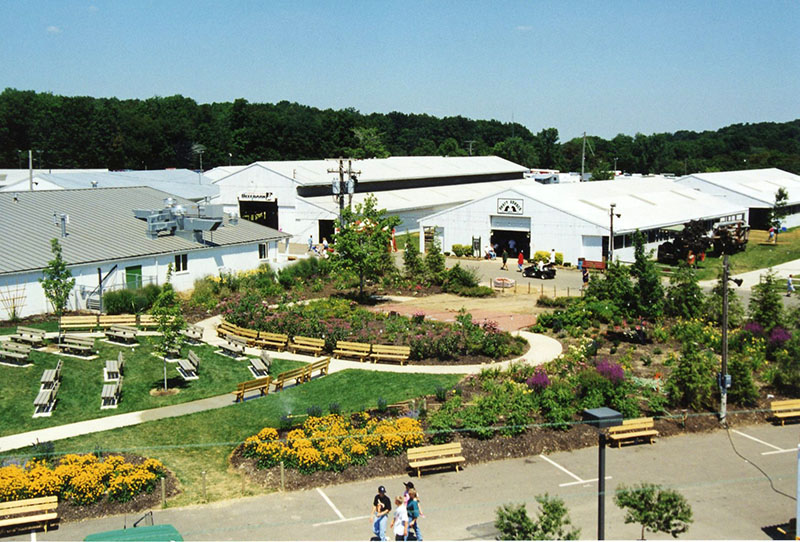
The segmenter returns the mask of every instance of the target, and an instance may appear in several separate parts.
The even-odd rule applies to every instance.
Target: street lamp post
[[[613,263],[614,239],[614,217],[620,218],[621,214],[615,212],[616,203],[610,203],[610,224],[609,247],[608,251],[609,257],[609,265]]]
[[[718,384],[720,388],[721,398],[719,418],[722,424],[726,423],[727,397],[727,390],[731,385],[731,378],[727,372],[728,350],[728,282],[731,281],[741,287],[742,279],[733,279],[729,278],[729,264],[727,250],[723,257],[722,276],[722,338],[721,372],[718,377]]]
[[[614,175],[616,178],[617,164],[618,157],[615,157],[614,160]]]
[[[609,427],[621,425],[623,421],[623,417],[621,413],[608,407],[601,407],[599,408],[583,410],[583,419],[598,429],[598,442],[599,446],[598,465],[598,513],[597,536],[597,540],[604,540],[605,492],[605,459],[606,437],[604,430]]]

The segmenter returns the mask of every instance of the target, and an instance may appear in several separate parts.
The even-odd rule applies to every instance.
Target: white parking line
[[[345,520],[346,519],[342,513],[338,509],[328,497],[320,488],[316,488],[318,492],[341,520]]]
[[[743,433],[737,430],[730,430],[732,432],[749,439],[764,445],[774,449],[775,450],[784,451],[778,447],[766,442],[759,439]]]
[[[583,483],[586,484],[597,482],[599,480],[596,478],[592,478],[594,479],[582,480],[578,481],[559,484],[559,487],[566,487],[574,485],[578,485]],[[613,477],[609,476],[604,477],[606,480],[610,480]]]
[[[541,454],[540,453],[540,457],[554,466],[563,472],[567,474],[579,482],[585,482],[581,478],[569,471],[552,460]]]
[[[797,452],[796,448],[792,449],[779,449],[775,451],[763,452],[762,451],[761,455],[769,455],[780,454],[784,453]]]
[[[362,516],[351,518],[347,518],[336,520],[332,520],[330,521],[313,524],[314,527],[341,523],[359,520],[367,519],[372,516]]]

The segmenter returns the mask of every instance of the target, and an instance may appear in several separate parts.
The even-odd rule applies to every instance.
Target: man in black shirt
[[[385,495],[385,486],[379,486],[378,493],[374,498],[373,503],[373,508],[371,520],[373,525],[373,532],[381,541],[386,541],[386,530],[388,522],[388,515],[391,510],[391,500]]]

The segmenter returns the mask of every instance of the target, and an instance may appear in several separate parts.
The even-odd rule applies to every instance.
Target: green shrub
[[[566,308],[580,298],[573,297],[563,296],[552,298],[546,295],[544,295],[539,297],[537,301],[537,306],[556,308]]]
[[[670,375],[666,384],[666,390],[671,402],[674,406],[688,407],[698,411],[711,407],[715,384],[715,370],[717,365],[712,352],[696,344],[689,344],[684,346],[677,366]]]
[[[143,288],[133,289],[124,289],[106,292],[103,296],[103,308],[107,314],[134,314],[143,312],[149,310],[161,291],[161,287],[151,284]]]
[[[458,257],[461,257],[465,255],[470,253],[471,247],[465,245],[457,244],[453,244],[451,250],[454,255]]]

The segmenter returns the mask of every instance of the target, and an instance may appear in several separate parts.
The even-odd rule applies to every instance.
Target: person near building
[[[378,489],[378,492],[373,500],[373,508],[371,517],[371,521],[373,526],[373,533],[382,541],[386,541],[386,530],[388,522],[388,515],[391,510],[391,500],[386,495],[385,487],[381,485]]]
[[[327,238],[323,237],[322,243],[324,252],[327,253],[329,248],[329,244],[328,243]]]
[[[395,541],[404,541],[407,539],[409,519],[402,495],[395,498],[395,510],[393,519],[391,523],[391,527],[395,536]]]
[[[524,263],[524,255],[522,251],[520,251],[518,255],[517,264],[518,262],[518,272],[522,272],[523,267]]]
[[[588,286],[589,280],[589,272],[587,268],[583,267],[582,270],[582,277],[583,287],[585,290]]]
[[[775,242],[775,235],[776,231],[775,227],[771,227],[769,230],[769,233],[768,242],[772,243]]]
[[[787,287],[786,285],[787,290],[786,297],[790,297],[793,292],[795,292],[795,288],[793,284],[793,281],[792,274],[789,274],[787,281]]]
[[[506,270],[508,269],[507,265],[507,261],[509,256],[508,251],[504,248],[502,255],[502,264],[500,269],[502,270]]]
[[[313,239],[312,235],[309,235],[308,242],[308,251],[311,252],[314,245],[313,244]]]
[[[516,250],[516,243],[515,239],[510,239],[508,242],[508,246],[509,250],[511,253],[512,255]]]
[[[556,262],[556,253],[554,247],[551,251],[549,258],[549,263],[554,265]]]

